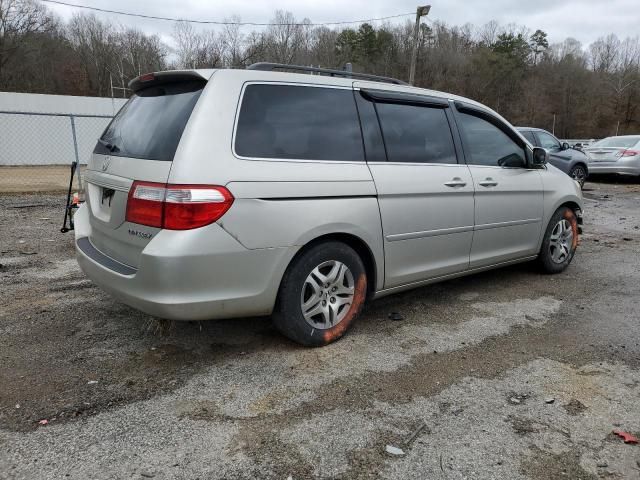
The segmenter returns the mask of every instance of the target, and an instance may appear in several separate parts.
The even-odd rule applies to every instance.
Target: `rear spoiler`
[[[187,70],[181,71],[177,70],[175,71],[168,71],[148,73],[139,76],[130,81],[128,85],[129,89],[135,92],[148,87],[171,83],[191,81],[200,81],[205,82],[209,79],[196,70]]]

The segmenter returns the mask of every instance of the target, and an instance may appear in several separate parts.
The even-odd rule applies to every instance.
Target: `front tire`
[[[302,252],[290,265],[283,278],[273,319],[274,324],[281,333],[292,340],[305,346],[324,346],[342,337],[359,315],[364,305],[367,291],[367,279],[364,265],[358,254],[349,246],[341,242],[327,241],[315,245]]]
[[[571,262],[574,256],[578,243],[578,229],[577,218],[574,211],[567,207],[561,207],[553,215],[549,223],[544,236],[538,260],[546,273],[559,273],[565,270]]]
[[[570,170],[569,174],[573,179],[579,183],[581,189],[582,189],[586,180],[588,175],[585,167],[581,165],[576,165]]]

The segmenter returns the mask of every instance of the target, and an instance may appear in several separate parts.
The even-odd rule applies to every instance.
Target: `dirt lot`
[[[0,478],[157,478],[315,478],[548,479],[640,478],[640,446],[626,444],[611,431],[618,428],[640,437],[640,184],[608,180],[587,184],[583,242],[569,270],[557,276],[541,276],[533,265],[520,265],[399,294],[370,304],[358,324],[342,341],[322,349],[302,349],[276,334],[267,318],[164,325],[113,300],[84,278],[73,258],[72,236],[59,234],[62,196],[0,196]],[[387,444],[402,448],[406,455],[394,456],[384,452]],[[400,312],[405,320],[390,321],[390,312]]]
[[[38,192],[62,192],[68,189],[70,173],[70,165],[52,165],[50,166],[0,166],[0,194],[5,193]],[[76,183],[74,188],[78,187]]]

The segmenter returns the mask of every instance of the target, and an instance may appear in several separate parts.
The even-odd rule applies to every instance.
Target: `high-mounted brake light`
[[[144,74],[138,77],[138,81],[143,82],[153,81],[155,77],[156,76],[152,73],[146,73],[148,74]]]
[[[627,150],[629,149],[621,151],[616,155],[619,157],[626,157],[635,156],[640,154],[640,152],[633,150]]]
[[[197,228],[211,224],[221,218],[231,206],[234,200],[232,195],[225,187],[210,185],[180,185],[135,181],[131,187],[128,197],[126,216],[126,221],[154,227],[175,230],[184,230]]]

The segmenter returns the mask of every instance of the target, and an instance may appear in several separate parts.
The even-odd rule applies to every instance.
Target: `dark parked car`
[[[580,150],[570,147],[568,143],[562,143],[553,135],[547,131],[542,129],[527,127],[515,127],[532,145],[544,148],[549,154],[549,163],[566,173],[579,183],[582,188],[588,176],[588,158],[586,154]]]

